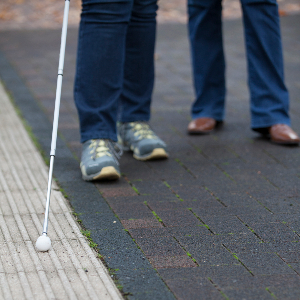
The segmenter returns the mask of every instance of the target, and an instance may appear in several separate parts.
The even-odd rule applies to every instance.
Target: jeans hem
[[[117,135],[115,134],[110,134],[106,132],[100,131],[102,132],[97,132],[91,133],[84,135],[81,136],[81,143],[83,143],[87,141],[87,140],[96,139],[107,139],[111,140],[115,142],[117,141]]]
[[[217,116],[212,114],[204,114],[200,113],[202,114],[192,114],[192,119],[194,120],[200,118],[212,118],[218,122],[223,122],[224,118],[224,117]]]
[[[255,131],[260,130],[258,129],[262,129],[270,127],[276,124],[284,124],[290,126],[291,124],[290,120],[279,121],[277,120],[271,120],[273,121],[264,122],[257,124],[256,122],[256,125],[251,125],[251,129]]]
[[[126,123],[139,121],[143,121],[148,122],[150,119],[150,117],[141,116],[140,114],[140,116],[136,116],[133,118],[123,118],[119,121],[122,123]]]

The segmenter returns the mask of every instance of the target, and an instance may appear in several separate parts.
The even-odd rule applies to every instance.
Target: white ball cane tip
[[[39,237],[36,242],[36,247],[38,251],[40,251],[44,252],[49,250],[51,246],[51,241],[49,237],[43,235]]]

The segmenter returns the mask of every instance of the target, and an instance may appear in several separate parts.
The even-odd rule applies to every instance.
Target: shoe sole
[[[102,168],[102,169],[99,173],[95,175],[85,176],[83,174],[83,179],[87,181],[100,180],[116,180],[120,178],[120,174],[119,173],[114,167],[110,166]]]
[[[133,157],[138,160],[143,161],[150,160],[161,159],[168,158],[168,156],[169,156],[165,150],[166,149],[161,148],[157,148],[152,151],[151,154],[144,156],[138,156],[135,154],[133,154]]]

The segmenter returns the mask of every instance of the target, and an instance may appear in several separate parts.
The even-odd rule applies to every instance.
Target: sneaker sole
[[[161,159],[168,158],[168,156],[169,156],[165,150],[166,149],[161,148],[157,148],[152,151],[151,154],[144,156],[138,156],[135,154],[133,154],[133,157],[138,160],[144,161],[149,160]]]
[[[116,180],[120,178],[120,174],[118,172],[114,167],[110,166],[106,167],[105,167],[96,175],[84,176],[83,174],[83,179],[87,181],[100,180]]]

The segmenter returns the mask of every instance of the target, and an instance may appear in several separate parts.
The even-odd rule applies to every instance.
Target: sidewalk
[[[300,170],[300,148],[274,145],[250,130],[249,106],[242,20],[226,20],[224,24],[225,43],[227,66],[227,112],[225,125],[208,136],[187,136],[186,130],[190,117],[190,108],[194,95],[192,84],[186,24],[159,24],[156,52],[156,80],[152,111],[151,125],[160,137],[167,142],[171,157],[165,161],[137,162],[130,153],[125,153],[120,161],[122,177],[118,182],[89,183],[82,181],[79,166],[80,151],[78,118],[73,100],[73,86],[78,28],[69,28],[68,33],[60,115],[58,144],[54,169],[54,176],[80,220],[80,224],[89,231],[107,267],[114,272],[125,299],[160,300],[179,299],[190,300],[227,299],[234,300],[271,299],[300,300]],[[0,77],[22,115],[30,127],[42,151],[47,157],[50,147],[58,55],[61,29],[55,30],[13,30],[0,32]],[[291,115],[293,128],[300,133],[300,59],[299,14],[281,18],[287,83],[291,98]],[[54,198],[51,204],[50,228],[55,252],[57,247],[63,252],[63,264],[67,275],[76,257],[80,261],[81,256],[65,255],[56,226],[64,227],[63,218],[59,218],[56,210],[61,202]],[[33,242],[39,234],[42,218],[37,221],[33,216],[42,214],[43,192],[35,208],[42,207],[39,212],[20,204],[18,210],[32,215],[33,228],[29,235]],[[30,189],[27,195],[35,194],[35,186],[29,176],[23,176],[30,166],[28,157],[20,160],[29,167],[12,175],[20,177],[22,184]],[[65,236],[72,240],[87,241],[74,229],[66,229]],[[17,147],[15,141],[4,142],[4,137],[1,145],[12,145],[11,155],[27,142]],[[23,156],[19,153],[9,160],[2,155],[3,165]],[[46,168],[43,175],[36,175],[46,183]],[[80,262],[83,268],[87,268],[86,276],[90,276],[90,269]],[[18,191],[12,190],[13,200],[18,196]],[[23,238],[23,231],[11,235]],[[14,177],[6,183],[18,184]],[[7,133],[1,125],[0,131],[5,137]],[[59,274],[55,273],[52,280],[59,280]],[[42,184],[38,190],[45,190],[46,185]],[[39,174],[39,170],[33,169],[32,174]],[[23,271],[32,269],[26,265]],[[26,229],[27,222],[21,218]],[[95,279],[92,284],[101,280]]]
[[[0,299],[14,300],[19,299],[94,299],[123,299],[95,251],[92,251],[87,240],[81,233],[79,228],[72,215],[72,210],[59,190],[58,186],[54,182],[52,192],[49,229],[48,234],[52,242],[52,248],[47,252],[37,252],[35,248],[36,239],[40,236],[44,219],[45,199],[48,176],[48,170],[39,152],[34,145],[4,90],[0,82],[0,204]]]

